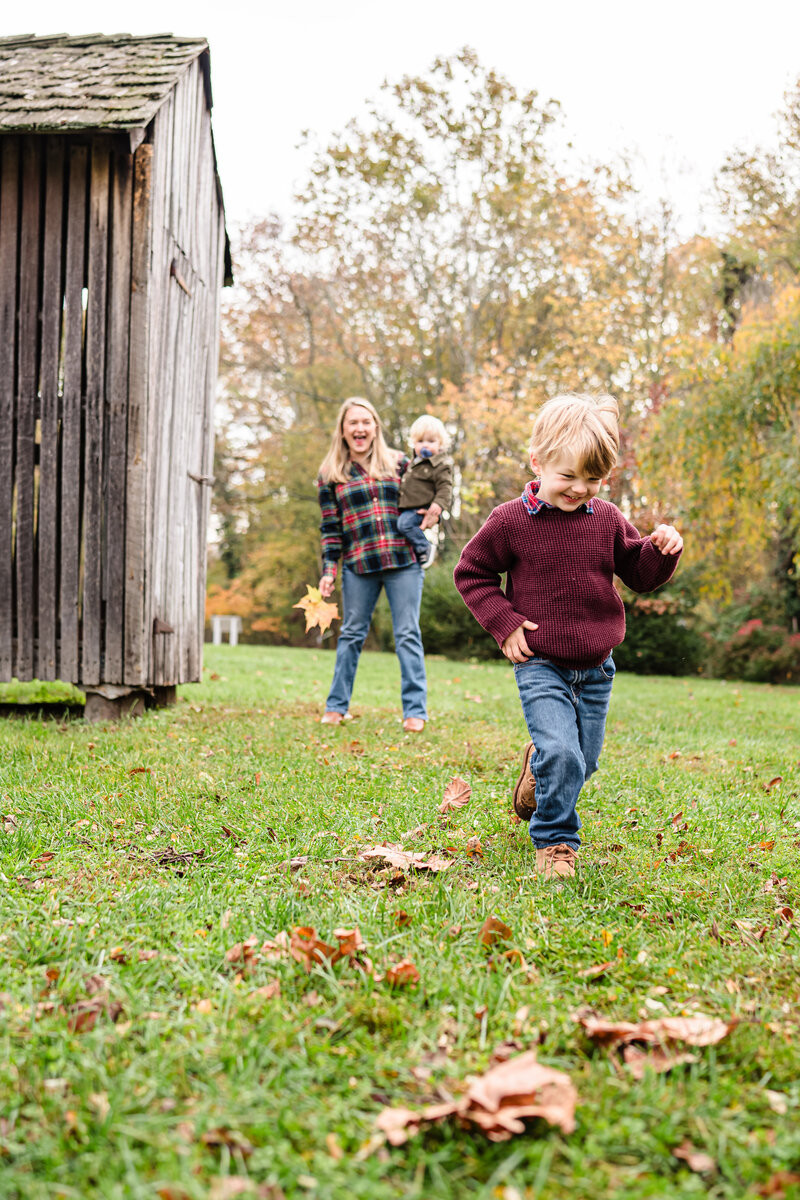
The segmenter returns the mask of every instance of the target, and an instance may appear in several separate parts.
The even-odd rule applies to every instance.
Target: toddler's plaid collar
[[[544,509],[551,509],[555,507],[546,501],[539,499],[537,494],[540,486],[538,480],[531,480],[526,485],[521,497],[524,505],[527,511],[531,516],[535,516]],[[581,506],[588,514],[593,514],[593,498]]]

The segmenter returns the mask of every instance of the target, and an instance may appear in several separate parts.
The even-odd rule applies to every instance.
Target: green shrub
[[[438,561],[425,575],[421,606],[420,621],[424,646],[427,653],[444,655],[453,659],[467,658],[494,659],[502,656],[493,637],[482,629],[469,610],[454,585],[452,562]]]
[[[623,598],[626,612],[626,636],[624,642],[614,650],[614,659],[619,669],[641,674],[672,675],[695,674],[707,656],[707,643],[693,624],[688,597],[682,593],[641,596],[626,592]]]
[[[726,678],[740,679],[753,682],[790,683],[800,683],[800,634],[789,634],[779,626],[765,624],[759,619],[752,619],[745,622],[730,639],[723,643],[718,649],[715,664],[715,673]]]

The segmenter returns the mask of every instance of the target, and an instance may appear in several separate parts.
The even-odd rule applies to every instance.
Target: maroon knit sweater
[[[520,498],[495,507],[483,526],[464,548],[454,573],[455,584],[475,618],[500,644],[527,619],[539,624],[539,629],[525,631],[528,644],[535,654],[567,667],[582,669],[599,665],[625,636],[624,605],[612,582],[615,573],[635,592],[651,592],[670,579],[681,555],[663,555],[647,537],[642,538],[613,503],[594,497],[592,511],[567,512],[548,507],[531,516]],[[505,594],[501,588],[501,575],[507,572]]]

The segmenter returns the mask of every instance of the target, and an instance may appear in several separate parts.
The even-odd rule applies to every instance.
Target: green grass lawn
[[[6,718],[0,739],[0,1197],[140,1198],[318,1197],[322,1200],[482,1197],[504,1199],[800,1196],[800,1161],[798,898],[800,690],[707,681],[617,676],[602,767],[584,792],[582,869],[576,881],[548,885],[534,877],[528,832],[511,822],[509,796],[525,735],[511,671],[503,664],[429,663],[431,719],[423,735],[404,735],[399,720],[399,673],[393,656],[363,657],[350,722],[336,729],[318,724],[334,661],[328,651],[208,647],[203,684],[182,689],[178,705],[114,727],[67,720]],[[575,1131],[566,1135],[539,1119],[504,1143],[446,1120],[395,1148],[375,1138],[375,1117],[387,1105],[417,1108],[460,1093],[468,1077],[484,1073],[500,1047],[509,1055],[535,1047],[541,1063],[569,1074],[579,1094]],[[702,1014],[739,1022],[719,1044],[690,1049],[695,1060],[639,1079],[587,1036],[575,1018],[580,1009],[620,1022]],[[281,935],[311,925],[325,942],[358,925],[374,976],[344,960],[309,970],[280,949]],[[386,842],[452,859],[449,870],[404,872],[359,858],[361,850]],[[444,787],[455,774],[472,783],[472,800],[445,820],[438,813]],[[478,933],[491,914],[510,926],[512,938],[487,950]],[[403,958],[417,966],[418,985],[393,988],[386,974]],[[685,1141],[714,1161],[702,1172],[672,1154]],[[241,959],[232,963],[227,952],[252,938]]]

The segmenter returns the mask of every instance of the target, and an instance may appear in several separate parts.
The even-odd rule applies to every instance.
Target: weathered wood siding
[[[104,375],[116,352],[109,352],[106,317],[113,301],[126,329],[130,287],[109,273],[109,246],[121,238],[130,259],[130,217],[111,211],[109,196],[127,188],[130,209],[129,155],[115,153],[111,136],[83,137],[0,136],[0,473],[0,679],[59,679],[88,684],[121,679],[104,673],[116,632],[107,612],[107,589],[116,585],[107,550],[124,539],[124,508],[107,504],[115,494],[115,442],[124,446],[125,430],[109,423],[109,409],[127,405],[127,359],[110,389]]]
[[[167,98],[134,156],[113,135],[0,135],[0,679],[58,678],[79,684],[167,685],[199,679],[201,670],[207,517],[213,449],[212,419],[225,239],[203,72],[195,59]]]
[[[199,63],[195,61],[156,115],[153,126],[151,185],[152,231],[150,412],[147,429],[148,582],[144,616],[149,629],[168,627],[175,632],[153,632],[149,679],[159,686],[200,678],[204,619],[205,551],[213,451],[213,409],[219,338],[219,306],[225,242],[224,219],[217,190],[209,112],[205,100],[205,85]]]

